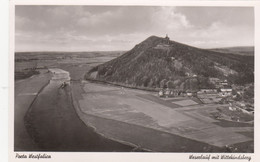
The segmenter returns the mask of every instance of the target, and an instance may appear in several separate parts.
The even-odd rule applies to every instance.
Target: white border
[[[0,144],[1,142],[0,151],[0,156],[2,161],[7,161],[8,154],[8,130],[8,126],[7,128],[8,122],[8,72],[8,55],[9,51],[8,44],[9,40],[8,33],[9,35],[8,26],[8,13],[9,9],[8,6],[9,2],[7,1],[1,1],[0,4],[0,19],[2,23],[1,22],[0,31],[0,36],[1,34],[0,41],[1,61],[2,61],[0,65],[1,72],[0,89],[0,96],[1,102],[0,107],[1,105],[0,112],[0,129],[1,127],[0,134]]]
[[[9,10],[10,8],[10,25],[9,29],[10,31],[9,35],[10,39],[9,41],[10,45],[9,52],[9,99],[9,125],[8,123],[9,131],[9,145],[8,149],[9,155],[9,161],[13,162],[16,161],[26,162],[38,160],[36,159],[15,159],[15,153],[13,148],[14,130],[14,74],[14,44],[15,46],[14,37],[14,5],[108,5],[149,6],[250,6],[255,7],[255,96],[259,96],[259,84],[257,81],[260,79],[258,73],[260,68],[256,61],[259,60],[258,54],[260,50],[260,29],[260,1],[186,1],[156,0],[131,0],[124,1],[116,0],[111,1],[103,0],[96,1],[94,0],[82,1],[84,0],[11,0]],[[188,156],[193,153],[93,153],[85,152],[87,153],[79,152],[46,152],[52,156],[52,159],[39,159],[42,161],[69,162],[75,161],[76,162],[84,161],[85,162],[93,162],[91,161],[100,162],[106,161],[111,162],[123,162],[121,161],[134,162],[144,161],[155,162],[160,161],[167,162],[171,162],[204,161],[208,160],[189,160]],[[259,152],[259,140],[257,137],[259,125],[260,120],[259,115],[257,108],[260,103],[257,99],[257,97],[255,97],[255,153],[245,155],[251,155],[252,159],[251,161],[260,161]],[[229,162],[236,161],[243,162],[246,160],[210,160],[213,161],[225,161]],[[219,153],[211,153],[211,155],[215,155]],[[208,153],[202,153],[205,155]],[[196,154],[200,155],[201,153]]]
[[[97,0],[99,1],[93,0],[54,0],[56,1],[50,0],[10,0],[11,4],[22,5],[116,5],[120,6],[124,5],[131,6],[139,5],[144,6],[254,6],[260,3],[257,1],[247,1],[237,0],[223,1],[217,0],[213,1],[205,0],[197,1],[199,0],[191,0],[193,1],[187,0],[180,1],[176,0],[159,0],[161,1],[155,0]]]

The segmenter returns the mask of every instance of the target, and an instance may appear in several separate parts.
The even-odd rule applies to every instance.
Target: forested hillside
[[[95,67],[87,73],[86,78],[90,78],[105,81],[124,84],[133,86],[137,86],[154,88],[158,88],[169,83],[173,88],[186,90],[189,89],[197,89],[215,86],[208,82],[210,77],[214,77],[222,79],[228,79],[230,82],[238,84],[252,83],[254,80],[254,56],[246,56],[229,53],[222,53],[193,47],[163,38],[152,36],[137,45],[131,50],[117,58],[103,64]],[[94,73],[97,75],[90,75]]]

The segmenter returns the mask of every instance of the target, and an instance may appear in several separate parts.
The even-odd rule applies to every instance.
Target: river
[[[80,120],[73,106],[72,101],[70,82],[70,77],[69,72],[65,71],[61,69],[54,68],[49,70],[53,76],[49,83],[38,95],[30,107],[28,112],[25,118],[27,125],[27,130],[35,143],[39,147],[32,151],[93,151],[97,152],[112,151],[122,151],[124,152],[133,150],[133,147],[108,139],[96,133],[93,128],[90,127]],[[68,84],[63,88],[61,88],[61,85],[65,82]]]

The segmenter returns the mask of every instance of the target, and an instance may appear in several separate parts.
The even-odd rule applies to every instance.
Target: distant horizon
[[[66,52],[64,53],[69,52],[126,52],[134,48],[134,45],[132,48],[125,50],[97,50],[93,51],[89,50],[90,51],[61,51],[57,50],[57,51],[53,50],[47,51],[49,50],[43,51],[14,51],[17,52],[21,52],[19,53],[28,52]],[[214,49],[218,49],[233,48],[241,48],[252,47],[256,47],[253,45],[237,46],[230,46],[222,47],[206,48],[202,48],[194,46],[188,44],[184,44],[190,46],[197,48],[208,50]],[[179,42],[177,43],[181,43],[183,44],[185,43]],[[170,40],[173,41],[175,40]],[[140,41],[139,43],[141,43]]]
[[[71,52],[75,52],[79,53],[84,52],[125,52],[129,50],[118,50],[104,51],[49,51],[45,50],[47,51],[15,51],[15,53],[19,53],[32,52],[58,52],[56,53],[61,52],[67,53]]]
[[[83,52],[126,52],[132,49],[132,48],[128,50],[106,50],[108,51],[104,50],[88,51],[47,51],[49,50],[43,51],[15,51],[15,53],[19,53],[30,52],[66,52],[64,53],[73,52],[80,52],[78,53]],[[249,46],[233,46],[223,47],[207,48],[199,48],[202,49],[209,50],[214,49],[218,49],[233,48],[242,48],[253,47],[253,48],[256,46],[252,45],[247,45]],[[198,48],[200,47],[195,47],[197,48]],[[180,41],[179,43],[181,43]],[[192,46],[194,47],[196,46]]]

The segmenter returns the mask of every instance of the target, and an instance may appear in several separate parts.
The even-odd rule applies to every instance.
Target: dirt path
[[[40,148],[36,151],[131,151],[133,147],[126,145],[107,139],[96,133],[94,131],[91,127],[87,127],[78,117],[72,104],[70,90],[70,86],[66,86],[65,88],[59,88],[62,81],[57,79],[57,77],[53,77],[56,81],[52,80],[50,84],[44,88],[44,89],[39,95],[31,107],[30,111],[27,116],[27,119],[30,124],[28,129],[34,140]],[[51,70],[53,73],[58,74],[61,79],[67,78],[62,75],[62,71],[57,72]]]

